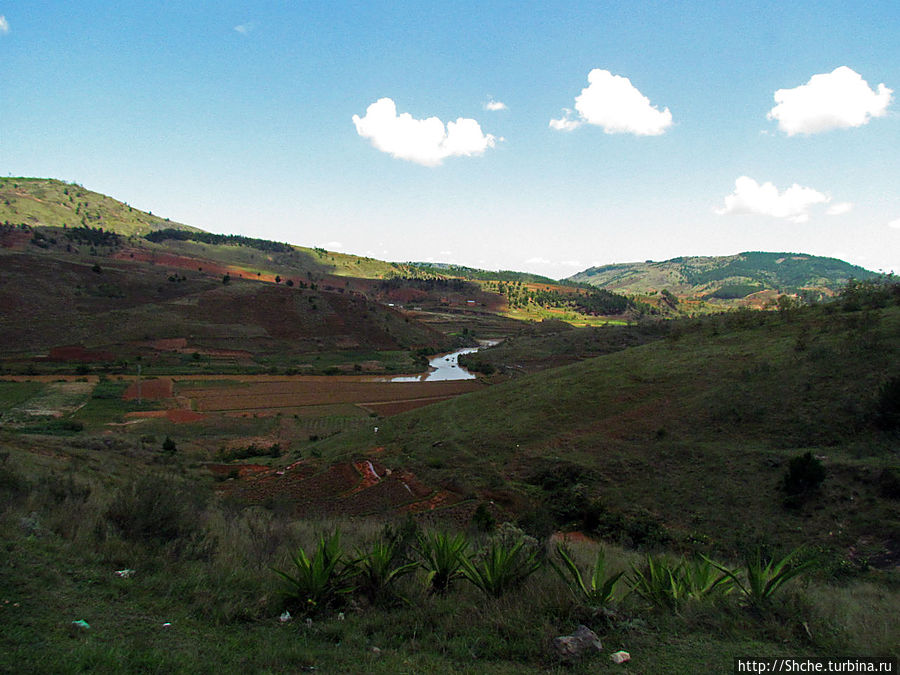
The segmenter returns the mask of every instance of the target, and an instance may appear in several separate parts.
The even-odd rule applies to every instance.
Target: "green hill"
[[[627,294],[649,294],[666,289],[681,296],[702,298],[737,299],[766,290],[795,295],[805,291],[830,295],[838,290],[851,278],[866,280],[878,275],[865,269],[837,259],[794,253],[745,252],[736,255],[712,257],[679,257],[667,261],[618,264],[590,268],[571,277],[567,281],[587,284]]]
[[[196,229],[139,210],[105,195],[88,190],[79,185],[52,179],[12,177],[0,179],[0,222],[15,225],[23,224],[34,227],[69,227],[84,226],[112,231],[124,235],[141,235],[167,228],[190,230]]]
[[[784,544],[815,543],[846,555],[863,550],[872,557],[896,555],[900,532],[900,503],[884,497],[880,485],[896,472],[896,431],[884,432],[877,427],[880,406],[899,406],[885,387],[900,380],[900,305],[875,309],[835,303],[786,314],[743,312],[676,324],[667,338],[574,364],[525,376],[458,399],[386,421],[377,440],[399,462],[460,493],[504,504],[521,518],[593,528],[605,536],[635,544],[688,546],[695,542],[733,552],[755,539]],[[822,488],[799,508],[786,508],[782,483],[790,459],[809,451],[823,456],[828,476]],[[343,438],[328,447],[333,458],[367,450],[366,439]]]

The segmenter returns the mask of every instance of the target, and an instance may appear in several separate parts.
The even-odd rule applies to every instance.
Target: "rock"
[[[580,658],[587,652],[591,652],[595,650],[598,652],[602,651],[602,644],[596,633],[584,625],[579,625],[575,631],[569,635],[556,637],[553,641],[554,648],[559,656],[566,660],[575,660]]]
[[[625,651],[618,651],[611,654],[610,657],[613,662],[617,664],[626,663],[624,662],[630,661],[630,654]]]

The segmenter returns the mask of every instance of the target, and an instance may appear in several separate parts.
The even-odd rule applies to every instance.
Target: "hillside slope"
[[[143,235],[153,231],[169,228],[189,230],[196,229],[139,210],[105,195],[86,189],[79,185],[52,179],[13,177],[0,179],[0,222],[15,225],[24,224],[34,227],[74,227],[79,225],[109,230],[125,235]]]
[[[891,556],[900,546],[900,503],[882,496],[880,484],[896,472],[896,432],[880,432],[874,425],[884,382],[900,378],[900,306],[846,312],[834,305],[784,317],[759,312],[714,317],[680,326],[666,339],[568,366],[533,374],[434,407],[389,419],[379,432],[378,444],[387,448],[395,461],[464,494],[501,503],[520,516],[535,507],[559,514],[556,504],[569,500],[576,526],[587,505],[594,504],[615,538],[670,537],[682,543],[700,539],[720,548],[736,549],[755,537],[782,544],[812,543]],[[781,485],[789,459],[810,450],[823,455],[829,478],[801,509],[786,510]],[[348,436],[327,446],[333,457],[367,450],[367,439]]]
[[[781,293],[796,294],[806,290],[831,295],[842,287],[851,278],[864,280],[874,277],[875,273],[837,259],[794,253],[746,252],[735,255],[712,257],[679,257],[667,261],[618,264],[590,268],[571,277],[567,281],[587,284],[618,292],[632,294],[648,294],[666,289],[678,295],[703,298],[738,299],[767,290]]]

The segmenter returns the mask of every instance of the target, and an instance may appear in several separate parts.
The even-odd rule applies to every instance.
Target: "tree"
[[[231,279],[229,274],[227,273],[223,276],[222,283],[225,285],[229,284]]]
[[[167,435],[162,445],[162,449],[165,454],[170,455],[174,455],[177,449],[176,443]]]

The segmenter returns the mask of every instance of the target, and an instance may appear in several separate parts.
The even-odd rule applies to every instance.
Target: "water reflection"
[[[466,380],[475,379],[476,376],[457,363],[460,355],[477,352],[480,347],[468,347],[446,354],[442,354],[429,359],[430,372],[414,376],[403,376],[391,378],[390,382],[412,382],[435,381]]]

